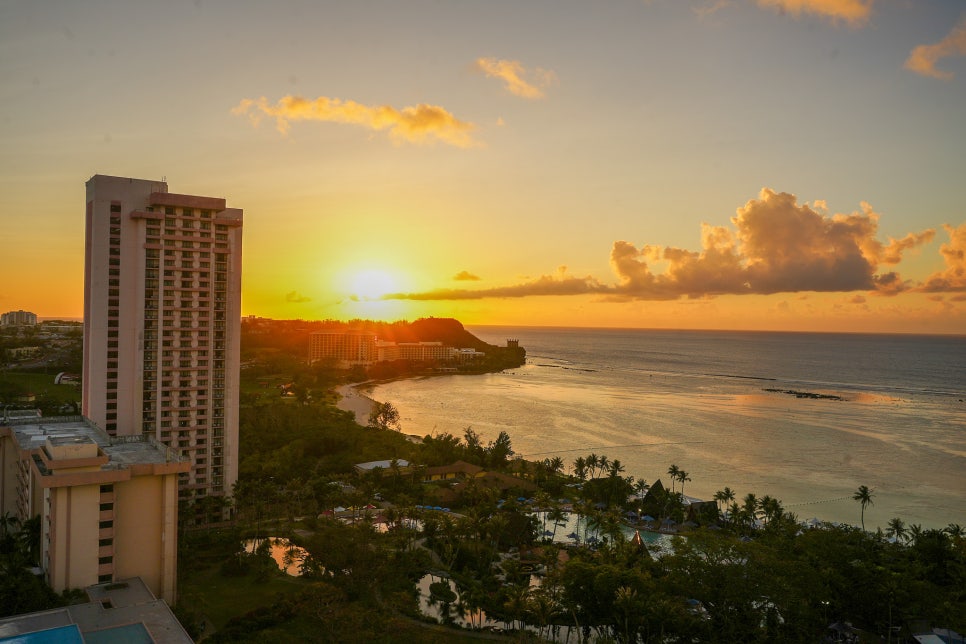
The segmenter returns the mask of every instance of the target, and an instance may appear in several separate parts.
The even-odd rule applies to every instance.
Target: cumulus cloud
[[[926,292],[961,292],[966,291],[966,222],[955,228],[944,224],[944,228],[949,237],[949,242],[941,245],[940,250],[944,260],[945,268],[929,276],[919,290]]]
[[[966,18],[963,18],[960,22],[947,36],[936,44],[920,45],[914,48],[905,62],[904,67],[921,75],[947,80],[953,78],[954,74],[936,69],[936,64],[943,58],[966,55]]]
[[[291,291],[286,294],[285,298],[286,302],[295,303],[303,303],[310,302],[311,298],[303,295],[295,291]]]
[[[879,263],[897,263],[904,251],[931,240],[934,231],[926,231],[884,244],[876,239],[878,216],[868,204],[862,204],[862,212],[827,217],[805,204],[798,205],[795,195],[776,192],[765,188],[757,198],[747,202],[732,219],[734,229],[702,225],[702,249],[698,251],[645,245],[640,250],[626,241],[615,242],[611,254],[611,264],[620,281],[619,290],[628,297],[647,299],[671,299],[683,296],[695,297],[726,294],[764,294],[805,291],[829,292],[879,289],[882,276],[875,275]],[[663,261],[667,268],[660,274],[652,273],[650,264]],[[886,285],[895,288],[896,277],[886,277]]]
[[[441,142],[459,147],[471,147],[479,144],[473,138],[474,124],[459,119],[442,107],[433,105],[420,104],[399,109],[388,105],[374,106],[364,105],[351,100],[323,97],[312,99],[288,95],[271,105],[264,96],[257,99],[244,99],[232,110],[232,114],[247,116],[256,127],[263,117],[275,118],[276,128],[283,134],[287,134],[293,121],[322,121],[351,124],[378,131],[387,130],[389,135],[395,142],[424,143]]]
[[[842,20],[854,26],[862,25],[869,17],[874,0],[757,0],[757,4],[761,7],[774,9],[782,13],[787,13],[797,17],[803,14],[810,14],[836,21]]]
[[[479,290],[443,289],[422,293],[392,294],[386,299],[451,300],[518,297],[541,295],[578,295],[595,294],[612,301],[641,300],[673,300],[681,298],[706,298],[722,295],[864,291],[881,295],[892,295],[923,287],[903,279],[896,271],[878,273],[879,267],[900,263],[903,254],[932,240],[936,232],[931,229],[882,242],[877,237],[879,215],[864,201],[859,211],[848,214],[827,214],[797,200],[795,195],[763,188],[759,195],[736,210],[731,227],[702,224],[700,250],[644,244],[639,248],[629,241],[614,241],[609,262],[619,282],[611,286],[591,277],[570,276],[564,266],[554,274],[518,284]],[[932,277],[929,287],[935,290],[966,290],[966,223],[958,229],[946,228],[952,240],[941,248],[948,268]]]
[[[464,270],[457,273],[453,278],[454,281],[478,281],[482,278],[476,275]]]
[[[557,81],[554,72],[538,68],[529,71],[525,69],[521,62],[513,60],[499,59],[488,57],[482,57],[475,60],[474,67],[488,77],[501,79],[504,83],[504,88],[511,93],[524,98],[533,99],[543,98],[547,88]]]

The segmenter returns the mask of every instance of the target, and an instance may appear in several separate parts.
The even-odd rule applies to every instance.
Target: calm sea
[[[460,435],[470,426],[488,440],[507,430],[516,453],[531,458],[561,456],[570,467],[575,457],[593,452],[621,460],[630,476],[667,483],[667,468],[673,463],[690,474],[684,493],[709,500],[715,491],[729,485],[741,497],[749,492],[776,497],[802,520],[811,518],[859,524],[860,507],[850,496],[862,484],[874,489],[874,505],[866,510],[866,527],[884,526],[892,516],[930,528],[966,522],[966,337],[890,335],[578,329],[492,326],[468,329],[485,341],[503,345],[508,337],[517,339],[529,351],[526,366],[496,374],[402,380],[377,387],[372,397],[393,403],[400,411],[403,432],[422,435],[440,431]],[[799,397],[786,391],[836,396],[841,399]]]

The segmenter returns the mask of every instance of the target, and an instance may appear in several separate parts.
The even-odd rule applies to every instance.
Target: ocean
[[[588,329],[478,326],[467,329],[487,342],[502,345],[511,337],[527,349],[527,365],[496,374],[440,376],[396,381],[375,387],[371,397],[398,407],[403,433],[415,434],[450,433],[459,436],[470,426],[488,441],[507,431],[516,454],[532,459],[561,456],[569,469],[575,458],[593,453],[622,461],[627,475],[668,484],[667,470],[673,463],[690,475],[684,494],[710,500],[715,492],[729,485],[740,498],[749,493],[774,496],[799,517],[859,525],[860,506],[851,496],[861,484],[874,490],[873,504],[864,512],[867,530],[886,525],[893,516],[928,529],[966,523],[966,337],[898,335]]]

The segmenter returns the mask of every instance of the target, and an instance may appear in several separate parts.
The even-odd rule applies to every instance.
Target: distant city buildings
[[[37,323],[37,314],[27,311],[20,310],[16,311],[12,311],[0,314],[0,326],[35,326]]]
[[[166,182],[96,175],[87,182],[84,301],[83,414],[112,436],[148,436],[187,455],[191,466],[179,476],[180,499],[189,500],[228,496],[237,477],[241,264],[243,211],[227,207],[225,199],[169,193]]]
[[[423,362],[427,361],[463,363],[483,357],[485,354],[470,348],[457,348],[446,346],[441,342],[398,342],[380,341],[375,333],[355,330],[336,330],[311,333],[310,361],[332,360],[340,367],[362,366],[366,367],[378,362],[400,361]]]
[[[178,493],[178,477],[191,470],[191,463],[149,436],[111,437],[85,419],[74,417],[39,418],[34,414],[0,415],[0,513],[23,521],[40,516],[40,563],[47,582],[56,592],[139,576],[155,595],[173,604],[176,594]]]

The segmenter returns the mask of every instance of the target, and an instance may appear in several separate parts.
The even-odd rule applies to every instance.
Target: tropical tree
[[[904,542],[908,534],[904,521],[900,518],[897,517],[890,520],[887,527],[886,535],[896,540],[896,542]]]
[[[749,492],[744,499],[741,509],[742,517],[749,527],[754,527],[758,517],[760,507],[759,502],[755,494]]]
[[[921,524],[910,524],[908,532],[908,537],[907,542],[914,544],[918,542],[924,533],[925,532]]]
[[[373,407],[368,419],[368,427],[386,430],[393,429],[397,431],[401,429],[399,412],[391,402],[386,402],[382,403],[376,403]]]
[[[874,505],[872,499],[874,495],[872,491],[865,485],[861,485],[855,493],[854,493],[852,498],[860,503],[861,507],[861,523],[863,532],[865,531],[864,518],[864,513],[867,506]]]
[[[716,492],[713,498],[719,505],[720,510],[720,504],[724,503],[726,508],[727,505],[735,500],[735,492],[729,487],[725,487],[725,488]]]
[[[681,470],[676,464],[672,464],[667,471],[671,481],[672,486],[671,491],[673,494],[674,490],[674,484],[680,475]]]
[[[582,481],[586,480],[588,475],[587,468],[587,460],[582,456],[576,458],[573,465],[573,473],[575,477]]]
[[[605,455],[601,455],[598,460],[599,473],[602,474],[610,469],[611,463],[610,459]]]
[[[560,456],[556,456],[549,459],[547,465],[548,469],[551,474],[558,474],[562,473],[564,466],[564,461]]]
[[[649,488],[649,487],[645,479],[638,479],[634,484],[634,490],[638,495],[640,501],[643,502],[645,495]]]
[[[681,489],[680,491],[683,496],[684,490],[684,485],[686,481],[691,481],[691,479],[686,471],[680,469],[677,476],[677,480],[681,482]]]
[[[510,436],[506,431],[501,431],[495,440],[488,444],[488,449],[487,449],[490,465],[497,468],[501,468],[514,453]]]

